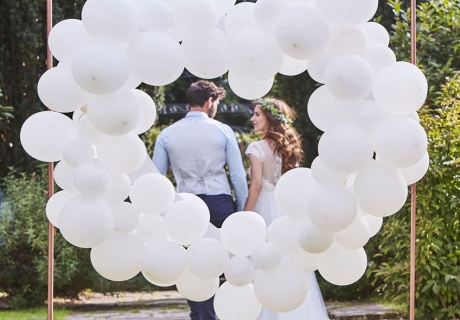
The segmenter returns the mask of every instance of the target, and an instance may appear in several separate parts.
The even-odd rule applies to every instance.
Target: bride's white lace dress
[[[281,175],[281,170],[282,162],[280,156],[276,155],[267,140],[260,140],[262,141],[252,142],[247,148],[246,155],[252,154],[262,161],[262,173],[263,177],[262,188],[260,194],[253,211],[259,213],[265,220],[267,227],[271,224],[271,222],[282,215],[276,206],[274,194],[275,186]],[[324,320],[329,319],[327,313],[326,309],[314,272],[307,272],[310,291],[304,303],[296,309],[286,313],[275,313],[262,307],[262,311],[257,320]]]

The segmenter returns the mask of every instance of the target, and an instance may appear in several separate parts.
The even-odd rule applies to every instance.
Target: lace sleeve
[[[258,158],[263,161],[264,155],[263,151],[261,147],[258,143],[254,142],[253,142],[249,144],[245,152],[246,155],[252,154]]]

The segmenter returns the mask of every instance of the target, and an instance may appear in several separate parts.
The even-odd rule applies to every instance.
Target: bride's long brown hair
[[[273,98],[266,98],[262,100],[255,100],[251,103],[254,109],[257,105],[261,106],[261,109],[266,117],[268,126],[263,138],[269,141],[275,147],[275,151],[282,159],[282,174],[300,165],[303,160],[304,154],[302,148],[300,135],[297,132],[291,125],[291,120],[295,118],[296,113],[285,101]],[[282,113],[276,116],[263,105],[272,105]]]

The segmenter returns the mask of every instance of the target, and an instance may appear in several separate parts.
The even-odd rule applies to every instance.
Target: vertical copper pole
[[[409,312],[409,316],[410,320],[415,320],[415,294],[416,254],[416,184],[411,184],[411,228],[410,251],[410,295]],[[411,63],[416,64],[416,0],[411,0]]]
[[[55,230],[53,225],[50,222],[48,225],[48,300],[48,320],[53,320],[54,290],[54,236]],[[48,198],[52,197],[54,194],[54,181],[53,177],[54,165],[52,162],[48,164]],[[52,5],[52,0],[47,0],[47,40],[53,24]],[[51,69],[53,66],[53,57],[49,48],[47,44],[47,69]]]

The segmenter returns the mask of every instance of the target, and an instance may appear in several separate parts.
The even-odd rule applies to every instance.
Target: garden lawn
[[[0,311],[0,320],[47,320],[47,307],[39,308],[21,310],[7,311]],[[72,310],[66,310],[60,309],[58,310],[54,310],[54,320],[64,320],[66,316],[70,314]]]

